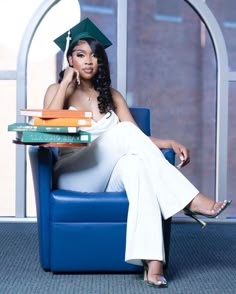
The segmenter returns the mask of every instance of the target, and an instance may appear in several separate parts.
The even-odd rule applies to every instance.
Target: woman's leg
[[[141,265],[145,265],[145,271],[144,280],[153,286],[162,287],[167,287],[167,282],[163,275],[163,262],[165,262],[162,226],[162,219],[160,209],[157,198],[152,189],[147,174],[146,168],[142,161],[135,155],[125,155],[119,160],[114,169],[107,187],[106,191],[126,191],[129,201],[129,210],[127,223],[126,248],[125,260],[130,263]]]
[[[56,184],[61,188],[80,191],[94,192],[99,191],[104,191],[113,169],[117,162],[122,156],[130,154],[136,155],[143,160],[150,183],[159,203],[163,217],[167,219],[188,205],[194,198],[197,194],[199,199],[199,191],[172,165],[166,160],[162,153],[152,142],[148,137],[141,132],[136,126],[129,122],[123,122],[118,124],[113,128],[105,133],[80,152],[61,159],[57,164],[55,170],[55,174]],[[211,209],[215,201],[211,200]]]
[[[144,162],[136,155],[124,155],[117,163],[113,171],[109,182],[106,191],[120,191],[125,190],[129,201],[129,207],[127,223],[126,242],[126,249],[125,260],[130,263],[142,265],[142,260],[154,260],[165,261],[162,226],[162,218],[159,204],[156,195],[152,188]]]
[[[114,153],[118,150],[122,150],[123,154],[137,155],[142,160],[146,170],[146,175],[153,190],[157,198],[163,217],[166,219],[170,217],[185,207],[199,192],[177,169],[166,160],[163,154],[155,144],[134,125],[128,122],[123,122],[116,126],[112,131],[112,135],[114,136],[115,146]]]
[[[200,193],[187,179],[183,174],[167,161],[160,150],[152,143],[150,139],[146,136],[136,127],[132,123],[124,122],[117,126],[116,131],[120,132],[122,136],[117,136],[118,141],[116,146],[120,149],[120,146],[126,150],[126,154],[136,154],[142,159],[146,167],[149,179],[158,200],[163,217],[166,219],[170,217],[187,206],[197,212],[204,213],[208,215],[215,215],[216,213],[221,211],[230,204],[230,201],[216,202]]]

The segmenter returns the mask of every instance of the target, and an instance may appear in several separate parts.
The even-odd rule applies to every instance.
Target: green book
[[[91,141],[91,134],[88,132],[82,131],[78,132],[80,133],[72,134],[54,133],[30,131],[18,131],[17,134],[17,139],[24,143],[49,143],[47,142],[55,143],[53,142],[62,143],[90,143]]]
[[[15,123],[8,125],[8,131],[24,132],[28,131],[33,132],[39,132],[58,133],[70,133],[68,134],[79,133],[81,128],[77,127],[57,126],[37,126],[31,125],[28,123]]]

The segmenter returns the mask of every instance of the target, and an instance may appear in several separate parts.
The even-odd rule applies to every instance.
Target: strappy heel
[[[207,223],[200,219],[194,214],[196,214],[195,212],[190,210],[191,209],[185,208],[184,209],[184,213],[185,215],[190,217],[197,221],[201,226],[202,228],[206,228],[204,227],[208,224]]]
[[[211,215],[198,212],[190,210],[189,208],[184,208],[184,214],[192,218],[198,222],[202,227],[203,228],[208,224],[202,220],[201,220],[196,216],[198,215],[205,216],[203,217],[210,218],[216,218],[218,216],[231,204],[232,200],[228,200],[225,205],[220,208],[215,214]]]
[[[142,261],[144,268],[144,280],[147,284],[147,285],[151,287],[162,288],[166,288],[168,287],[168,283],[164,276],[162,275],[156,274],[160,277],[157,280],[157,284],[148,280],[148,273],[149,267],[147,261],[143,260]]]
[[[144,268],[144,272],[143,279],[146,283],[148,279],[148,265],[143,259],[142,261]]]

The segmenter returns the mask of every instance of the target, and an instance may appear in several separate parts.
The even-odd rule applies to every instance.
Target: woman
[[[59,82],[49,86],[45,95],[44,108],[53,109],[81,109],[93,111],[93,126],[89,129],[93,140],[89,146],[82,148],[61,148],[60,157],[55,166],[55,183],[59,188],[89,192],[126,190],[129,202],[129,210],[127,224],[126,251],[125,261],[143,266],[145,270],[144,279],[150,286],[159,287],[167,287],[167,282],[163,274],[163,265],[165,261],[162,231],[162,216],[166,219],[183,209],[186,214],[197,219],[196,215],[200,214],[209,217],[217,217],[232,201],[215,202],[202,194],[173,166],[164,157],[159,148],[172,148],[181,160],[180,168],[184,166],[190,161],[189,152],[184,146],[172,140],[164,140],[148,137],[139,130],[129,110],[125,100],[119,92],[111,87],[109,66],[105,48],[111,44],[102,33],[88,18],[71,29],[66,43],[66,33],[54,41],[65,51],[69,66],[61,73]]]

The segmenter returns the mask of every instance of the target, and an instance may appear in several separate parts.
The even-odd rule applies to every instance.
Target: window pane
[[[1,34],[0,49],[1,53],[0,58],[0,69],[2,72],[3,80],[0,81],[1,89],[2,106],[0,111],[1,117],[1,135],[0,133],[2,155],[0,168],[1,184],[0,212],[0,216],[15,216],[15,192],[16,174],[15,176],[16,168],[16,151],[15,153],[16,146],[11,142],[15,137],[15,132],[7,132],[7,126],[16,121],[16,80],[5,80],[3,75],[4,71],[17,71],[17,59],[22,38],[25,30],[33,13],[42,1],[34,0],[24,0],[20,1],[10,0],[4,2],[4,9],[0,9],[0,20]],[[22,181],[24,181],[24,175],[18,175],[22,177]],[[22,195],[23,200],[24,195]]]
[[[236,23],[236,13],[235,15],[236,7],[236,1],[234,0],[227,0],[227,5],[224,5],[224,7],[222,10],[222,3],[219,1],[211,0],[207,0],[207,4],[216,18],[218,22],[223,33],[227,48],[228,52],[229,60],[229,67],[230,67],[232,71],[236,71],[236,56],[235,43]]]
[[[229,198],[234,200],[229,208],[230,209],[230,213],[228,214],[232,216],[232,217],[236,217],[236,203],[235,199],[236,179],[236,158],[235,153],[236,139],[236,135],[235,131],[236,127],[235,103],[236,89],[236,83],[232,82],[231,84],[230,82],[229,93],[229,122],[228,127],[229,125],[228,134],[228,187],[228,192]]]
[[[214,50],[209,36],[206,30],[206,41],[205,48],[201,48],[200,37],[200,20],[193,10],[183,1],[178,5],[176,13],[172,10],[172,14],[181,16],[182,22],[156,20],[154,13],[156,7],[152,0],[146,1],[128,1],[129,8],[128,31],[128,103],[131,105],[147,107],[151,109],[152,121],[152,132],[155,137],[166,139],[175,139],[189,148],[191,152],[191,163],[181,171],[186,175],[197,188],[209,196],[214,198],[215,176],[215,139],[216,131],[215,127],[216,107],[216,68]]]
[[[181,2],[178,0],[166,0],[164,1],[160,0],[156,0],[156,7],[154,17],[156,20],[171,21],[176,22],[180,22],[182,19],[181,15],[180,17],[181,9]]]
[[[109,59],[112,83],[112,87],[116,88],[117,75],[116,71],[117,71],[117,17],[117,1],[111,0],[82,0],[78,2],[80,2],[81,12],[81,19],[88,17],[96,24],[111,41],[113,45],[106,50]]]
[[[1,193],[0,202],[0,216],[15,216],[15,164],[16,158],[15,145],[11,142],[15,137],[15,132],[8,132],[7,126],[15,122],[16,98],[16,81],[0,81],[1,95],[0,121],[0,125],[1,133],[0,131],[1,153],[0,176],[1,181],[0,190],[1,188],[0,195]]]
[[[40,4],[44,0],[23,0],[21,1],[9,0],[4,2],[1,6],[0,13],[0,25],[1,31],[0,50],[1,54],[0,57],[0,70],[15,70],[17,65],[17,60],[18,52],[24,32],[35,10]]]

